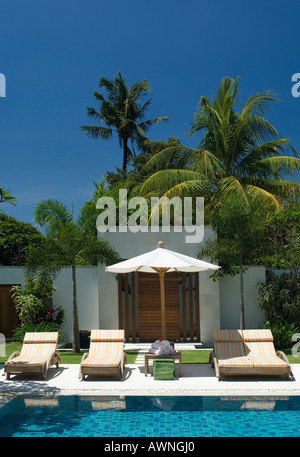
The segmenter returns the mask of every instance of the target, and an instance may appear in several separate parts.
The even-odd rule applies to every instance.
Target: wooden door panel
[[[11,295],[11,289],[12,285],[0,285],[0,332],[7,338],[12,337],[15,330],[19,326],[18,318],[13,299]]]
[[[154,341],[158,339],[162,336],[161,321],[161,305],[160,284],[159,275],[155,273],[138,273],[138,280],[139,316],[139,337],[140,341]],[[166,273],[165,278],[166,329],[167,333],[167,339],[172,341],[180,338],[180,320],[179,297],[179,280],[178,273]]]

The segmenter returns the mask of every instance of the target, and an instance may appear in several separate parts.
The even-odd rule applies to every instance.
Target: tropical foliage
[[[180,142],[179,138],[169,137],[168,141],[154,141],[146,140],[144,144],[144,151],[133,158],[131,167],[125,174],[122,169],[118,169],[114,172],[108,172],[105,176],[101,178],[99,182],[94,181],[94,191],[90,200],[85,203],[81,211],[81,216],[88,220],[90,225],[89,231],[96,231],[96,219],[102,210],[96,208],[96,204],[99,199],[103,197],[113,197],[116,207],[116,222],[118,225],[119,207],[119,189],[126,189],[128,199],[139,196],[141,187],[146,179],[156,170],[155,166],[151,167],[144,167],[150,157],[154,156],[158,152],[170,146],[178,146]],[[177,163],[165,163],[165,168],[177,167]],[[134,209],[128,209],[128,216],[134,212]],[[149,204],[149,217],[151,207]]]
[[[98,239],[94,231],[90,232],[89,229],[90,225],[86,219],[82,217],[75,219],[72,214],[64,204],[52,199],[40,202],[35,209],[34,216],[36,223],[45,230],[46,241],[42,246],[38,246],[31,250],[27,262],[27,268],[30,275],[37,273],[50,275],[53,278],[64,267],[72,267],[73,295],[73,352],[79,352],[80,348],[79,325],[77,299],[77,292],[76,269],[77,265],[96,265],[99,263],[113,262],[118,260],[118,256],[116,252],[108,242]]]
[[[28,331],[59,331],[61,340],[63,336],[63,331],[59,328],[64,320],[64,307],[53,304],[53,295],[55,290],[51,276],[44,273],[40,274],[39,272],[29,275],[28,272],[25,276],[25,285],[23,289],[19,286],[12,286],[12,294],[20,322],[20,327],[15,330],[14,337],[17,340],[23,340],[24,334]]]
[[[88,117],[99,122],[103,122],[107,126],[89,125],[84,126],[80,129],[94,139],[110,140],[115,132],[117,134],[120,146],[123,152],[123,164],[122,168],[125,173],[130,160],[135,155],[134,148],[134,144],[141,148],[146,138],[146,133],[152,125],[168,119],[168,117],[162,117],[149,120],[145,120],[146,113],[150,106],[151,98],[144,102],[141,100],[150,90],[147,80],[136,82],[130,88],[126,83],[126,79],[119,71],[117,75],[113,80],[101,77],[99,83],[99,91],[95,92],[94,96],[100,107],[98,111],[94,108],[88,106],[87,111]],[[102,88],[106,90],[107,98],[100,92]]]
[[[196,195],[205,197],[207,209],[215,207],[223,196],[236,194],[240,196],[247,205],[250,200],[257,200],[268,210],[278,210],[283,199],[293,196],[299,192],[299,182],[287,179],[287,176],[293,178],[300,172],[300,161],[298,153],[291,145],[288,139],[282,138],[274,126],[267,121],[264,116],[271,103],[277,100],[270,91],[261,92],[249,97],[244,107],[240,108],[239,96],[239,81],[227,77],[223,79],[215,97],[210,101],[203,95],[196,111],[191,129],[191,135],[200,132],[202,136],[199,147],[195,149],[183,146],[164,149],[150,160],[150,164],[162,165],[166,158],[175,160],[184,161],[185,166],[170,170],[161,169],[148,178],[141,189],[144,196],[153,191],[169,197],[175,195]]]
[[[279,336],[283,339],[283,335],[287,333],[289,337],[288,343],[291,344],[291,336],[300,329],[300,278],[294,279],[291,273],[287,273],[277,274],[273,271],[267,269],[266,276],[266,283],[258,283],[258,294],[259,304],[265,313],[269,327]],[[282,342],[279,346],[284,347]]]
[[[145,120],[152,99],[143,100],[151,90],[147,80],[135,82],[130,88],[119,71],[113,79],[100,78],[98,91],[93,94],[99,108],[87,107],[87,116],[97,124],[81,126],[81,131],[94,139],[110,140],[116,134],[123,156],[122,167],[108,173],[98,182],[94,181],[95,189],[91,199],[85,205],[76,219],[63,203],[51,199],[40,202],[35,209],[34,218],[44,235],[36,229],[18,225],[0,212],[0,262],[9,265],[26,264],[30,281],[24,290],[14,289],[23,323],[23,329],[27,326],[52,324],[58,310],[49,304],[45,323],[40,317],[42,310],[41,303],[47,296],[49,301],[52,289],[36,289],[36,278],[53,279],[61,268],[68,266],[72,267],[73,289],[73,352],[79,352],[79,331],[76,271],[77,265],[92,265],[118,262],[118,255],[110,244],[97,237],[96,219],[99,213],[96,207],[97,200],[103,196],[112,196],[118,206],[118,189],[127,189],[128,197],[143,196],[149,199],[153,196],[179,197],[192,196],[205,197],[205,220],[216,230],[217,238],[202,248],[200,255],[209,257],[223,266],[221,273],[240,274],[241,328],[244,327],[243,273],[247,264],[265,262],[272,266],[292,269],[289,277],[268,276],[267,284],[259,286],[260,304],[273,326],[287,325],[285,334],[290,333],[293,323],[299,323],[299,282],[298,273],[300,254],[299,240],[300,209],[296,203],[300,188],[299,180],[300,160],[298,153],[287,138],[282,138],[277,130],[266,118],[269,107],[278,100],[271,91],[259,92],[249,97],[245,104],[241,102],[239,79],[224,78],[212,100],[202,95],[189,132],[194,137],[200,135],[198,148],[183,146],[179,138],[170,137],[168,141],[151,141],[146,137],[150,127],[169,118],[163,117]],[[17,200],[0,186],[0,203],[13,203]]]
[[[291,202],[283,207],[281,211],[271,217],[267,222],[267,228],[266,235],[272,243],[272,251],[270,255],[261,257],[261,261],[268,266],[280,269],[287,269],[291,271],[291,276],[296,283],[297,281],[299,268],[300,266],[300,203]]]
[[[0,187],[0,203],[9,203],[13,205],[15,205],[15,202],[18,200],[10,194],[10,191],[6,190],[5,191],[3,187]],[[0,212],[2,211],[0,208]]]
[[[293,337],[298,334],[300,328],[296,326],[295,323],[289,323],[285,322],[277,323],[271,323],[268,321],[264,324],[264,328],[270,329],[272,333],[274,341],[275,348],[290,349],[291,347],[291,342],[293,342]],[[296,356],[292,363],[298,363],[298,357]]]
[[[205,197],[205,209],[206,223],[211,224],[217,233],[217,238],[202,249],[201,256],[208,255],[214,260],[222,265],[222,270],[215,277],[224,274],[240,274],[241,318],[241,328],[244,324],[243,276],[245,265],[269,261],[276,265],[294,269],[294,277],[299,266],[299,205],[295,204],[300,187],[297,177],[300,169],[299,155],[287,138],[282,138],[274,126],[266,120],[265,116],[270,105],[278,100],[271,91],[261,92],[249,97],[244,106],[240,103],[239,79],[224,78],[214,98],[210,102],[205,96],[201,97],[190,131],[191,135],[201,134],[199,147],[195,149],[181,145],[180,139],[170,138],[168,142],[152,142],[148,140],[143,142],[144,151],[132,160],[133,167],[128,172],[118,169],[116,173],[108,172],[105,178],[105,189],[100,187],[101,195],[110,195],[118,202],[118,189],[127,189],[130,196],[141,195],[146,197],[201,196]],[[294,205],[292,211],[290,200]]]
[[[21,286],[12,286],[12,294],[18,315],[20,320],[21,326],[26,325],[35,325],[42,318],[45,313],[44,307],[41,301],[33,294],[26,291],[22,291]]]
[[[25,265],[27,257],[29,253],[30,247],[42,244],[44,239],[43,235],[31,224],[19,221],[16,219],[3,213],[0,213],[0,264],[8,266],[20,266]]]
[[[106,175],[107,188],[108,194],[117,198],[118,196],[118,191],[120,188],[127,189],[129,197],[139,196],[141,187],[146,179],[147,179],[154,173],[161,169],[155,164],[147,165],[152,157],[153,157],[158,153],[170,147],[176,147],[180,146],[180,139],[176,137],[169,137],[167,141],[156,141],[146,140],[143,144],[143,151],[137,155],[132,160],[132,167],[125,173],[120,169],[117,168],[116,172],[109,171]],[[169,160],[163,163],[163,168],[167,169],[178,168],[178,160],[173,161]]]
[[[209,256],[213,262],[217,262],[222,268],[221,273],[216,273],[213,277],[217,279],[220,275],[227,274],[235,275],[239,272],[240,282],[240,328],[244,330],[245,326],[244,297],[244,277],[245,267],[254,263],[254,258],[271,249],[271,245],[267,241],[265,235],[266,225],[261,212],[260,206],[251,201],[251,205],[245,205],[240,197],[236,195],[227,198],[223,198],[218,207],[212,214],[211,221],[216,234],[216,238],[205,243],[204,247],[199,250],[199,258]]]

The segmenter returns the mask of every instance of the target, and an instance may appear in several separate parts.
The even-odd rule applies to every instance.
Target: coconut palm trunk
[[[122,168],[125,173],[126,173],[127,169],[128,157],[128,140],[129,139],[125,138],[123,140],[123,166]]]
[[[241,262],[239,267],[240,287],[240,329],[243,330],[245,329],[245,323],[244,304],[244,289],[243,266]]]
[[[77,292],[76,271],[76,267],[74,263],[72,266],[72,273],[73,295],[73,346],[73,352],[78,353],[80,352],[80,343],[79,324],[78,310],[77,299]]]

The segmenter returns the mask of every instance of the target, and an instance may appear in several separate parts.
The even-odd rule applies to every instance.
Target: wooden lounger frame
[[[59,363],[61,363],[61,357],[57,352],[53,352],[48,358],[43,365],[33,366],[24,364],[18,365],[12,366],[14,365],[5,365],[4,371],[6,374],[6,379],[10,379],[10,374],[22,374],[24,373],[32,375],[41,375],[43,379],[46,379],[48,368],[52,366],[52,365],[56,365],[56,368],[59,368]],[[17,351],[12,354],[7,361],[8,362],[14,358],[20,355],[20,351]]]
[[[79,372],[79,378],[84,380],[86,375],[95,376],[115,376],[120,379],[122,378],[124,369],[127,362],[127,356],[124,350],[120,358],[119,363],[115,366],[96,366],[97,364],[89,366],[84,366],[83,362],[87,359],[91,352],[84,353],[81,360]],[[100,342],[104,341],[110,343],[115,343],[117,342],[124,345],[125,338],[124,335],[124,330],[91,330],[91,342],[93,339],[93,335],[99,335],[95,337],[95,342]]]
[[[123,353],[122,358],[118,366],[116,367],[82,367],[81,365],[80,369],[79,378],[83,379],[84,380],[86,375],[97,376],[115,376],[119,378],[120,379],[122,378],[124,369],[126,364],[126,355],[127,354]],[[81,360],[81,363],[87,358],[89,354],[88,353],[84,353]]]
[[[247,367],[243,366],[239,366],[221,367],[219,361],[217,355],[216,357],[215,346],[213,350],[210,354],[209,358],[209,362],[214,369],[215,367],[215,372],[218,379],[219,380],[226,376],[254,375],[273,375],[271,376],[281,375],[285,376],[287,380],[291,379],[291,367],[286,355],[281,351],[276,351],[276,355],[285,362],[285,365],[276,367],[274,366],[256,366],[254,362],[251,360],[252,365]],[[243,341],[245,349],[243,354],[241,353],[240,355],[247,358],[247,353],[245,343],[245,341]],[[223,343],[230,341],[229,339],[225,339]],[[242,330],[237,331],[242,335]],[[222,340],[218,338],[218,342],[222,342]]]
[[[60,355],[55,351],[58,338],[58,332],[27,332],[24,337],[23,346],[22,351],[14,351],[5,363],[3,374],[6,374],[6,379],[10,379],[10,374],[21,374],[40,375],[45,380],[49,366],[56,365],[57,369],[61,360]],[[37,347],[49,344],[54,347],[49,348],[49,354],[45,354],[45,359],[41,362],[34,363],[35,359],[38,358],[44,357],[43,354],[30,354],[30,356],[24,354],[24,360],[20,359],[17,363],[13,363],[15,358],[22,355],[22,352],[26,344],[31,346],[36,344]],[[31,364],[29,360],[33,362]]]

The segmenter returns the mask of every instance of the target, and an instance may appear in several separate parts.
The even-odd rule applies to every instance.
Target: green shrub
[[[278,349],[291,348],[292,344],[292,336],[300,330],[294,324],[290,324],[286,322],[284,323],[277,323],[279,324],[274,323],[272,324],[268,321],[264,324],[264,328],[270,329],[272,332],[274,340],[274,346]]]
[[[23,291],[20,286],[12,286],[12,294],[20,321],[21,327],[25,325],[32,325],[45,323],[46,324],[54,323],[60,326],[64,320],[64,309],[61,307],[54,307],[52,303],[54,288],[51,282],[47,281],[43,281],[38,278],[32,277],[27,280]]]
[[[45,310],[44,311],[44,306],[39,298],[32,294],[23,292],[20,286],[13,286],[12,289],[12,294],[15,304],[16,308],[21,324],[21,326],[26,325],[34,325],[40,318],[44,314]]]
[[[300,279],[296,280],[292,276],[291,274],[285,273],[278,275],[271,271],[267,270],[266,273],[266,284],[260,283],[258,285],[258,296],[259,304],[265,313],[267,322],[268,320],[272,325],[277,324],[277,325],[286,323],[293,324],[297,327],[300,327]]]
[[[25,334],[25,333],[30,332],[58,332],[59,334],[58,342],[61,343],[67,341],[67,336],[66,332],[61,329],[57,324],[53,323],[47,323],[41,322],[43,323],[35,324],[26,324],[21,327],[17,328],[13,336],[13,339],[18,342],[23,342]]]

